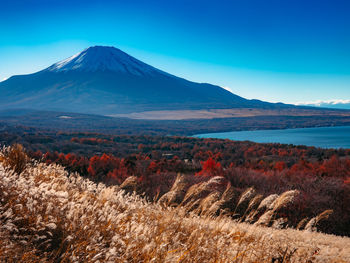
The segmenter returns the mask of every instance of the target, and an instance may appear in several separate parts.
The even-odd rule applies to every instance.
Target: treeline
[[[153,160],[160,165],[163,170],[173,170],[170,165],[166,167],[167,160],[178,159],[185,164],[181,169],[187,170],[190,163],[193,171],[197,171],[202,162],[211,158],[220,163],[223,168],[235,167],[251,169],[262,172],[283,171],[291,173],[302,172],[309,175],[345,178],[350,177],[350,149],[326,149],[311,147],[269,143],[265,144],[217,139],[202,139],[190,137],[160,136],[137,136],[119,135],[115,136],[98,134],[82,133],[61,133],[48,135],[38,134],[21,136],[20,142],[31,152],[35,152],[39,156],[48,152],[56,155],[52,159],[57,159],[59,153],[81,156],[88,158],[105,155],[121,158]],[[15,143],[8,139],[8,144]]]
[[[186,175],[187,188],[216,176],[225,178],[218,190],[222,192],[228,184],[232,185],[238,193],[242,193],[249,188],[253,188],[256,193],[264,197],[274,194],[281,194],[287,191],[296,190],[300,192],[296,205],[289,211],[289,215],[294,221],[288,223],[295,228],[301,220],[313,218],[327,210],[332,210],[332,222],[324,232],[346,235],[350,235],[350,173],[350,161],[349,150],[321,149],[310,147],[275,144],[260,144],[248,142],[237,142],[226,140],[188,138],[176,137],[119,136],[99,138],[74,136],[70,140],[71,144],[107,147],[120,144],[123,152],[127,152],[123,147],[130,146],[129,154],[121,157],[106,153],[90,156],[68,153],[48,152],[44,154],[40,151],[32,152],[31,156],[48,163],[58,163],[64,166],[68,171],[77,172],[97,182],[122,185],[129,177],[136,178],[134,190],[138,189],[140,194],[145,194],[151,201],[169,192],[178,172]]]

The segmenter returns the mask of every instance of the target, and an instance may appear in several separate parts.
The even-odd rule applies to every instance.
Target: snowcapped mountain
[[[86,49],[80,53],[57,63],[39,72],[27,75],[14,76],[0,83],[0,109],[22,108],[40,110],[50,110],[108,115],[122,113],[158,110],[226,109],[231,108],[273,108],[288,107],[283,104],[273,104],[255,100],[248,100],[234,94],[218,86],[204,83],[196,83],[172,75],[144,63],[114,47],[94,46]]]
[[[94,46],[88,48],[81,52],[66,59],[54,64],[44,71],[59,72],[75,71],[82,72],[91,72],[91,73],[99,71],[124,73],[139,76],[146,75],[153,76],[159,74],[163,74],[168,74],[138,60],[124,52],[114,47]]]

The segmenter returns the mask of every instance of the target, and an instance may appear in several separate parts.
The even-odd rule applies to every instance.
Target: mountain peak
[[[155,68],[140,61],[117,48],[109,46],[93,46],[86,49],[79,53],[59,62],[54,64],[45,70],[47,71],[56,72],[67,72],[71,71],[86,72],[98,72],[100,71],[105,72],[109,71],[142,76],[143,75],[153,75],[156,73],[165,73]]]
[[[252,100],[247,100],[228,91],[218,86],[202,83],[195,83],[162,71],[144,63],[114,47],[95,46],[86,49],[79,53],[55,64],[41,71],[31,74],[13,77],[0,83],[0,105],[2,109],[23,108],[41,110],[51,110],[65,112],[74,112],[110,115],[124,113],[150,111],[179,110],[226,109],[235,108],[283,108],[283,105],[273,104]]]

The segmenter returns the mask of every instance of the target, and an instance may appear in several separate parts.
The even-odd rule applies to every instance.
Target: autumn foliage
[[[220,176],[205,178],[188,188],[187,183],[190,178],[200,178],[189,175],[178,175],[173,183],[169,192],[150,202],[135,194],[127,193],[127,186],[134,186],[128,189],[139,191],[137,178],[133,176],[127,178],[122,185],[107,186],[102,183],[95,183],[74,173],[69,173],[58,165],[47,165],[30,159],[23,171],[19,174],[0,159],[0,262],[21,262],[25,263],[48,262],[184,262],[239,262],[243,263],[264,262],[301,262],[350,262],[350,238],[313,233],[332,223],[333,210],[329,209],[310,219],[303,219],[297,228],[306,231],[297,231],[290,228],[288,217],[297,207],[300,191],[294,190],[287,191],[279,195],[271,195],[264,198],[255,189],[251,187],[242,192],[231,184],[223,185],[224,178]],[[109,163],[108,157],[104,156],[101,162]],[[248,222],[255,225],[241,224],[237,221]],[[224,185],[223,192],[219,189]],[[272,226],[268,228],[259,226]]]
[[[329,232],[344,235],[350,235],[350,209],[348,205],[350,201],[350,149],[323,149],[312,147],[277,144],[263,144],[214,139],[201,139],[188,137],[166,136],[148,136],[110,135],[83,133],[57,133],[53,135],[39,134],[27,134],[22,136],[29,155],[34,158],[49,163],[57,163],[62,165],[70,172],[76,172],[96,182],[101,182],[111,185],[120,185],[128,178],[133,176],[138,186],[139,194],[144,195],[149,199],[153,200],[169,191],[173,184],[178,173],[185,174],[187,188],[214,177],[219,176],[225,179],[216,191],[223,192],[228,184],[235,188],[239,193],[243,193],[246,189],[253,187],[258,195],[264,197],[275,194],[279,195],[286,191],[297,190],[300,194],[293,212],[296,221],[306,218],[313,218],[327,209],[333,209],[332,218],[337,222]]]
[[[196,176],[200,176],[211,177],[218,176],[223,174],[223,170],[221,165],[220,163],[215,161],[212,157],[210,157],[205,161],[201,161],[202,169],[200,172],[196,173]]]

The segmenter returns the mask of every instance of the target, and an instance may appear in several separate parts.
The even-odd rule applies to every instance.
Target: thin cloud
[[[337,105],[350,104],[350,100],[340,99],[334,99],[332,100],[319,100],[307,102],[299,102],[295,104],[298,105],[312,105],[316,106],[331,105]]]
[[[230,87],[224,86],[222,88],[232,93],[233,92]]]

